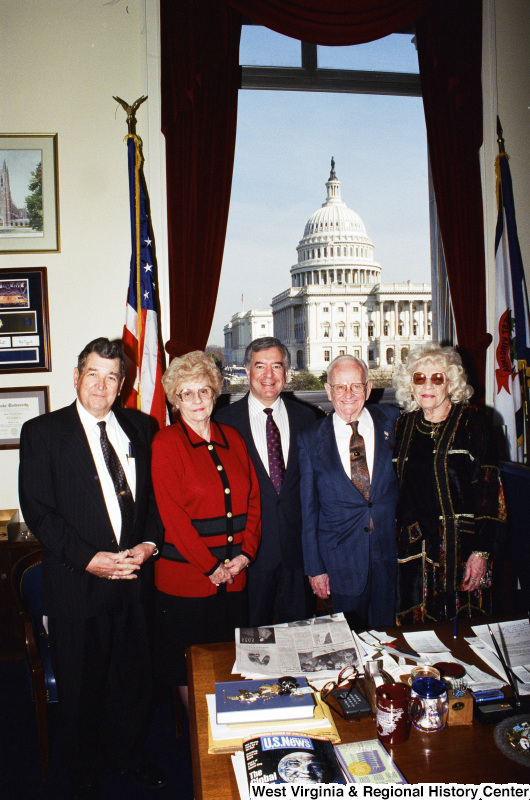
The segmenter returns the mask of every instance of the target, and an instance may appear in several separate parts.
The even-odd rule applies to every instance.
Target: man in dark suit
[[[251,391],[242,399],[217,411],[214,419],[234,427],[242,434],[258,477],[261,495],[262,533],[260,548],[254,562],[248,569],[249,614],[251,627],[302,619],[312,614],[312,595],[304,574],[301,543],[300,477],[298,459],[297,435],[300,430],[313,422],[318,416],[317,411],[282,395],[290,363],[289,351],[277,338],[263,337],[250,343],[245,352],[245,367]]]
[[[395,589],[397,568],[395,533],[395,511],[398,487],[392,463],[395,424],[400,410],[386,405],[364,407],[372,388],[365,362],[345,354],[335,359],[329,366],[326,389],[335,411],[299,434],[303,528],[302,537],[305,569],[314,592],[323,599],[331,595],[334,612],[344,612],[353,627],[375,627],[394,624]]]
[[[163,534],[152,490],[150,472],[150,419],[134,411],[112,408],[123,382],[124,362],[120,346],[102,337],[89,343],[80,354],[73,378],[78,400],[70,406],[28,421],[21,429],[19,487],[21,509],[27,525],[43,545],[42,576],[43,611],[48,616],[50,647],[59,696],[65,754],[77,798],[96,798],[98,777],[104,765],[132,773],[140,783],[154,787],[165,784],[163,775],[145,761],[142,750],[151,703],[151,671],[145,597],[152,570],[149,564],[161,543]]]

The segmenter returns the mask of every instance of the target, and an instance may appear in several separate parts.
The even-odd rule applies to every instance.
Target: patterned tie
[[[263,412],[267,414],[266,429],[267,446],[269,465],[269,475],[276,491],[279,495],[285,474],[285,466],[282,449],[280,432],[272,416],[273,412],[272,408],[265,408]]]
[[[120,543],[125,542],[128,535],[132,529],[134,514],[134,500],[121,463],[111,442],[109,441],[106,430],[106,422],[102,421],[97,424],[100,429],[100,442],[105,463],[112,480],[120,508],[122,520]]]
[[[358,421],[349,423],[352,429],[352,434],[349,447],[350,453],[350,458],[351,480],[354,485],[367,501],[369,499],[370,489],[370,477],[366,459],[366,455],[364,438],[358,431]]]

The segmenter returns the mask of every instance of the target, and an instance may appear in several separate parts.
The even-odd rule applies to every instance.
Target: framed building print
[[[49,386],[39,386],[37,387],[0,388],[0,449],[15,449],[19,447],[20,437],[20,431],[25,421],[49,411]]]
[[[53,252],[59,250],[58,159],[57,150],[57,134],[0,134],[0,253]]]
[[[45,267],[34,267],[19,270],[11,269],[0,269],[0,373],[37,372],[46,372],[51,370],[51,365],[48,308],[47,271]]]

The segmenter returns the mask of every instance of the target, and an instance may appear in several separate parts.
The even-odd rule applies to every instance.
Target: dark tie
[[[267,414],[266,429],[267,446],[269,466],[269,475],[276,491],[279,495],[285,474],[285,466],[282,449],[280,432],[272,416],[273,412],[272,408],[265,408],[263,412]]]
[[[350,453],[350,458],[351,480],[354,485],[367,501],[369,499],[370,489],[370,477],[367,464],[364,438],[358,431],[358,421],[349,423],[352,429],[352,434],[349,447]]]
[[[114,448],[108,438],[106,430],[106,421],[98,422],[100,430],[100,442],[105,462],[113,483],[121,512],[122,522],[120,539],[120,543],[126,542],[128,536],[132,529],[134,514],[134,500],[121,463]]]

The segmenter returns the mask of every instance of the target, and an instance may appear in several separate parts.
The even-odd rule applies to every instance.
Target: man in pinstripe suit
[[[151,786],[163,785],[164,778],[143,760],[142,751],[151,701],[151,671],[147,625],[144,603],[146,587],[151,580],[150,562],[162,540],[162,530],[152,490],[150,474],[151,427],[147,417],[113,406],[123,382],[124,364],[120,346],[102,337],[89,343],[80,354],[73,378],[78,399],[72,405],[28,421],[21,431],[19,485],[21,511],[29,528],[43,545],[42,578],[43,611],[49,618],[50,646],[59,695],[66,760],[72,777],[76,798],[96,797],[99,774],[106,764],[133,773],[139,781]],[[103,451],[110,442],[112,467]],[[127,504],[124,508],[122,495],[127,495]]]

